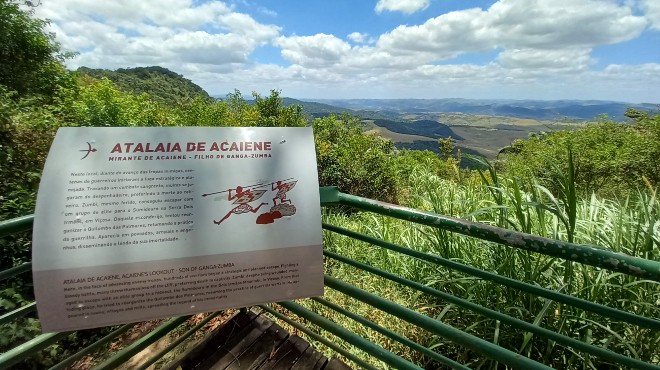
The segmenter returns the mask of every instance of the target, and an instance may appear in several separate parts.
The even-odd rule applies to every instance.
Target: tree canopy
[[[0,45],[0,85],[4,85],[7,89],[15,91],[21,94],[37,94],[47,96],[54,93],[57,88],[68,77],[62,61],[71,54],[61,52],[60,45],[54,40],[54,35],[46,32],[47,21],[32,17],[33,10],[22,10],[17,2],[9,0],[0,0],[0,34],[2,38]]]
[[[93,69],[85,67],[81,67],[77,70],[78,74],[91,76],[97,79],[107,78],[113,82],[121,89],[138,95],[146,92],[150,98],[160,103],[169,104],[176,104],[181,102],[193,100],[198,97],[210,101],[212,99],[206,91],[188,79],[166,68],[158,66],[151,66],[149,67],[121,68],[114,71],[103,69]]]

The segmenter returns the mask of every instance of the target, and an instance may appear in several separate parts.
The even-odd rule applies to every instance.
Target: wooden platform
[[[284,329],[264,315],[245,310],[237,313],[213,331],[179,358],[163,368],[169,370],[219,370],[223,369],[278,370],[290,369],[295,370],[309,369],[328,370],[342,370],[351,369],[346,364],[335,358],[329,360],[306,341],[296,335],[291,335]]]

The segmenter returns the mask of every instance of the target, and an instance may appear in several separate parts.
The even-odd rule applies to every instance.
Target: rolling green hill
[[[105,77],[117,84],[121,89],[138,94],[147,93],[152,98],[162,103],[171,104],[175,104],[179,102],[193,99],[199,97],[210,100],[212,99],[206,91],[191,81],[176,73],[163,67],[155,66],[150,67],[122,68],[114,71],[103,69],[93,69],[85,67],[81,67],[76,71],[82,75],[88,75],[95,78],[100,78]]]
[[[311,118],[318,118],[326,116],[332,114],[336,114],[347,113],[355,115],[355,112],[350,109],[344,108],[316,102],[299,100],[291,98],[284,98],[282,103],[284,106],[295,105],[300,105],[307,116]]]

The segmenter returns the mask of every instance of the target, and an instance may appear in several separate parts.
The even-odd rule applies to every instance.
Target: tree
[[[321,186],[338,186],[341,191],[352,194],[394,203],[398,203],[397,182],[397,172],[394,165],[395,151],[393,143],[389,140],[376,136],[364,134],[361,129],[359,118],[344,114],[338,117],[334,115],[316,119],[313,125],[315,137],[319,181]]]
[[[270,95],[265,98],[253,91],[254,105],[259,113],[259,119],[257,123],[259,126],[274,127],[302,127],[306,125],[306,121],[302,112],[302,107],[298,105],[283,106],[283,100],[280,96],[280,91],[272,89]]]
[[[20,8],[18,2],[10,0],[0,0],[0,33],[3,37],[0,47],[0,85],[4,85],[10,90],[14,90],[21,96],[34,94],[50,96],[64,83],[71,83],[69,74],[66,70],[62,62],[72,54],[60,52],[60,46],[54,39],[54,35],[46,32],[47,21],[33,18],[33,10],[25,11]]]
[[[556,175],[560,172],[567,173],[566,148],[572,147],[575,155],[575,181],[583,194],[597,193],[601,195],[617,195],[626,194],[632,188],[645,186],[645,181],[653,188],[660,184],[660,162],[656,159],[660,158],[660,115],[632,110],[628,110],[625,115],[634,119],[632,123],[618,123],[605,119],[590,123],[573,131],[561,130],[514,142],[515,150],[500,156],[502,166],[507,170],[519,176],[533,175],[551,184],[559,183],[561,178]],[[561,167],[562,171],[553,171],[553,162]]]

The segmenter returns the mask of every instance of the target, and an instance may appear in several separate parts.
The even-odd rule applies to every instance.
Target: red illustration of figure
[[[299,180],[293,180],[293,177],[285,180],[281,180],[271,183],[271,191],[277,191],[275,196],[273,199],[273,205],[270,209],[270,211],[259,215],[256,220],[257,224],[266,224],[273,223],[276,219],[280,219],[284,216],[291,216],[296,213],[296,209],[291,200],[287,198],[287,193],[294,188],[298,181]]]
[[[297,180],[292,181],[283,183],[283,181],[279,180],[275,183],[271,183],[273,191],[277,190],[276,196],[273,199],[273,206],[277,206],[277,200],[279,200],[281,204],[285,202],[291,204],[291,200],[287,199],[286,193],[294,188],[297,182]]]
[[[232,204],[239,204],[228,212],[220,221],[212,221],[218,225],[224,221],[232,214],[241,214],[250,212],[255,213],[264,205],[269,203],[264,202],[255,208],[252,207],[249,203],[257,200],[263,196],[266,191],[262,190],[245,189],[239,185],[235,190],[230,188],[228,191],[228,201],[235,200]],[[231,194],[233,190],[235,194]]]

